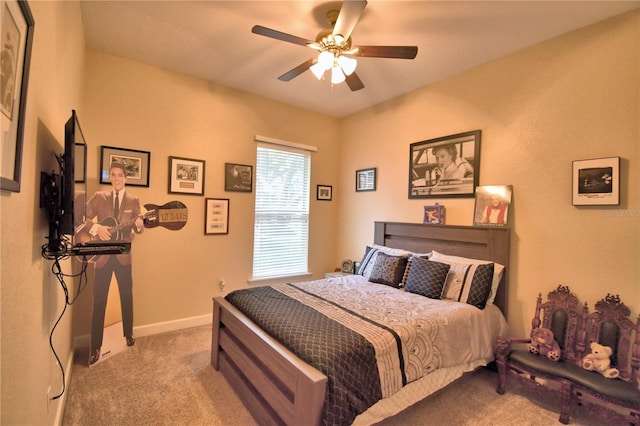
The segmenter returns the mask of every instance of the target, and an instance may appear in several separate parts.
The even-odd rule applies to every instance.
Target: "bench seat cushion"
[[[511,362],[519,364],[527,370],[535,370],[547,376],[554,376],[566,379],[587,390],[624,402],[633,407],[640,407],[640,391],[631,384],[621,379],[610,379],[603,376],[600,373],[586,370],[576,365],[566,361],[554,362],[542,356],[532,354],[524,350],[513,350],[509,356]]]

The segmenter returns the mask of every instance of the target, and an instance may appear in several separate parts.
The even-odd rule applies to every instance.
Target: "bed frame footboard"
[[[211,363],[215,369],[221,372],[257,421],[261,424],[288,425],[317,425],[320,421],[326,390],[327,377],[319,371],[309,365],[268,335],[238,310],[223,298],[213,298],[213,319],[211,357]]]

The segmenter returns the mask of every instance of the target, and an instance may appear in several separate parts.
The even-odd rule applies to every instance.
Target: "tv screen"
[[[86,156],[86,149],[77,150],[77,146],[86,147],[84,137],[81,130],[76,111],[72,110],[71,116],[65,124],[65,140],[61,176],[61,199],[59,225],[59,235],[74,235],[74,229],[76,225],[74,218],[75,214],[80,211],[84,211],[84,197],[78,197],[78,201],[83,204],[80,206],[76,206],[76,199],[79,194],[76,194],[76,172],[75,167],[77,159],[75,155],[82,155]],[[81,164],[86,165],[86,158],[82,158]],[[82,221],[84,217],[79,217],[78,220]]]

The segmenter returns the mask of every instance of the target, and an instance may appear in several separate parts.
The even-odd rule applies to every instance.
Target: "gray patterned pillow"
[[[474,305],[480,309],[484,309],[491,290],[494,271],[494,263],[487,264],[473,265],[470,267],[464,282],[459,301]]]
[[[405,291],[428,297],[434,299],[440,299],[445,281],[450,268],[450,265],[416,257],[414,257],[411,262],[407,280],[405,284]]]
[[[370,275],[367,279],[371,282],[383,284],[398,288],[402,280],[407,262],[407,256],[393,256],[382,252],[378,252]]]

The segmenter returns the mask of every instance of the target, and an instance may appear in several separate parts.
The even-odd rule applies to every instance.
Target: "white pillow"
[[[494,272],[491,286],[491,290],[485,306],[493,304],[501,278],[504,272],[505,266],[495,262],[449,255],[442,254],[434,250],[431,255],[430,260],[446,263],[452,265],[452,272],[453,270],[453,264],[464,264],[468,265],[477,264],[485,264],[494,263]],[[449,276],[443,290],[443,298],[447,292],[447,285],[449,280]],[[464,273],[462,278],[464,281]],[[455,278],[459,279],[459,276]]]
[[[369,246],[383,252],[386,254],[396,256],[408,256],[412,254],[412,252],[402,249],[393,248],[385,246],[377,245],[378,244],[373,244]]]

